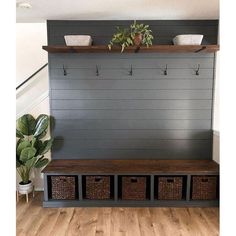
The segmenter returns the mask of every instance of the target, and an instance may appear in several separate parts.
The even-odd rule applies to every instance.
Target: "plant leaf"
[[[20,157],[20,161],[24,162],[24,163],[35,156],[36,152],[36,149],[32,147],[28,147],[24,148],[21,152]]]
[[[42,114],[41,115],[40,114],[36,120],[36,124],[34,132],[33,136],[34,134],[34,136],[38,136],[42,133],[47,129],[49,123],[49,119],[48,115]]]
[[[52,146],[53,140],[53,138],[50,139],[45,141],[44,141],[42,146],[38,151],[38,155],[42,155],[49,151]]]
[[[30,159],[25,162],[25,166],[29,168],[30,170],[32,168],[37,160],[37,159],[38,158],[34,157]]]
[[[28,148],[26,147],[31,147],[31,143],[28,141],[23,141],[18,144],[16,152],[18,156],[20,156],[23,149]]]
[[[16,129],[16,137],[19,138],[24,138],[24,136],[20,131]]]
[[[41,168],[48,164],[49,160],[45,158],[43,159],[41,159],[36,162],[34,166],[36,168]]]
[[[36,156],[40,155],[40,150],[42,150],[44,146],[43,147],[43,142],[41,140],[37,139],[36,140],[36,141],[34,145],[34,149],[35,147],[37,151],[36,154]]]
[[[17,129],[24,135],[32,135],[35,128],[36,122],[33,116],[29,114],[26,114],[24,115],[17,120]]]
[[[47,133],[47,131],[43,131],[40,135],[37,136],[37,139],[41,139],[45,137]]]

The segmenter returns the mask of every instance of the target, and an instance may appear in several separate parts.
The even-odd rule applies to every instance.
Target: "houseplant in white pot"
[[[48,152],[52,146],[53,140],[52,138],[43,141],[42,139],[46,136],[49,123],[49,116],[44,114],[39,115],[36,120],[31,114],[25,114],[17,120],[16,131],[16,136],[18,139],[16,146],[16,168],[21,178],[21,182],[18,185],[18,189],[19,193],[24,194],[30,193],[33,189],[33,185],[30,179],[31,171],[35,168],[41,168],[45,166],[50,161],[43,155]]]
[[[133,41],[136,46],[145,45],[148,47],[151,45],[152,45],[152,41],[154,38],[152,34],[152,32],[149,28],[149,25],[140,24],[135,21],[134,22],[134,23],[130,25],[131,35],[131,37]]]

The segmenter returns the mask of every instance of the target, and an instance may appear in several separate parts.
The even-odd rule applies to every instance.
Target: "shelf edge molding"
[[[219,45],[153,45],[149,47],[141,46],[142,47],[130,46],[126,48],[125,49],[123,53],[197,53],[201,52],[208,53],[213,53],[219,50]],[[103,45],[81,46],[74,46],[54,45],[51,45],[47,46],[42,46],[43,49],[50,53],[120,53],[122,49],[118,46],[114,46],[111,50],[109,50],[107,45]]]

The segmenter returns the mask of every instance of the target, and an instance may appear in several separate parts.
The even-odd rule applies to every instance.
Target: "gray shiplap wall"
[[[101,54],[49,54],[49,62],[51,114],[56,120],[52,131],[55,138],[55,143],[52,152],[52,158],[57,159],[174,159],[212,159],[212,116],[214,72],[214,54],[197,53],[179,54],[140,53],[136,54]],[[63,36],[67,34],[91,34],[95,44],[106,44],[110,39],[116,25],[128,25],[130,21],[48,21],[48,45],[65,44]],[[165,44],[170,44],[172,37],[178,34],[187,33],[201,33],[205,35],[203,44],[216,44],[218,21],[190,21],[142,21],[151,25],[155,38],[154,43]],[[195,70],[200,63],[200,74],[196,77]],[[164,75],[163,71],[167,63],[168,67],[168,76]],[[63,64],[67,71],[67,75],[63,76]],[[131,64],[133,69],[133,76],[129,75]],[[96,75],[96,65],[99,69],[99,76]]]

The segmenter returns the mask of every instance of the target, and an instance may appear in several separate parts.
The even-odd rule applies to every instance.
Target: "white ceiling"
[[[132,20],[137,19],[151,19],[155,20],[162,19],[219,19],[219,0],[86,0],[18,0],[15,2],[26,2],[31,3],[32,7],[31,9],[16,9],[16,18],[17,22],[43,22],[48,19],[51,20],[119,20],[128,19]]]

